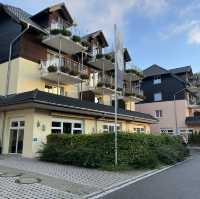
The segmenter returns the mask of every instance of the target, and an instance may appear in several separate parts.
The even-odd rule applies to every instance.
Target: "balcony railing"
[[[41,63],[42,78],[45,79],[52,81],[58,81],[58,76],[60,77],[59,81],[62,83],[67,84],[79,83],[83,80],[89,79],[89,68],[86,66],[69,58],[62,58],[59,62],[59,59],[55,60],[42,60]]]
[[[123,92],[122,92],[124,97],[132,97],[136,99],[142,99],[140,100],[144,99],[144,95],[143,90],[140,89],[140,88],[132,86],[130,88],[130,86],[128,87],[124,87]]]
[[[186,120],[186,124],[189,125],[194,125],[194,126],[198,125],[199,127],[200,123],[200,116],[190,116],[192,117],[187,117]]]

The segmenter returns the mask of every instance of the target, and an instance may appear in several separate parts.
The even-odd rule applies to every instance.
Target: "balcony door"
[[[48,65],[51,66],[49,65],[60,66],[59,62],[60,63],[61,62],[61,65],[64,65],[64,58],[61,54],[61,61],[60,59],[59,54],[55,52],[51,51],[48,51],[47,56]]]
[[[11,120],[10,131],[9,148],[9,153],[16,154],[21,154],[23,151],[24,132],[24,128],[25,122],[22,120],[13,120],[12,122]]]

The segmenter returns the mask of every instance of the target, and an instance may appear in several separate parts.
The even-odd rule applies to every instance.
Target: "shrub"
[[[69,68],[65,66],[61,66],[60,68],[61,72],[66,73],[70,72],[69,71]]]
[[[196,131],[188,135],[190,136],[188,138],[189,144],[194,145],[200,145],[200,130],[199,133],[196,129]]]
[[[68,29],[63,29],[62,32],[63,35],[69,37],[71,37],[72,34],[71,31],[67,30]]]
[[[54,29],[49,32],[54,35],[61,34],[61,31],[63,30],[58,29]]]
[[[113,168],[114,162],[114,134],[110,133],[105,134],[101,134],[83,135],[70,135],[66,134],[60,135],[52,134],[47,137],[47,143],[40,152],[40,159],[46,161],[56,162],[64,164],[69,164],[79,166],[94,168]],[[182,145],[179,138],[162,135],[159,136],[142,134],[118,133],[118,162],[120,168],[135,168],[150,169],[158,167],[161,164],[172,164],[176,162],[184,159],[189,154],[187,149]]]
[[[81,79],[85,80],[89,79],[89,75],[87,74],[81,74],[80,77]]]
[[[51,72],[57,72],[57,66],[51,65],[48,67],[48,71]]]
[[[104,56],[106,57],[105,58],[108,60],[112,60],[112,56],[108,54]]]
[[[104,57],[103,54],[97,54],[96,57],[96,59],[100,59]]]
[[[75,42],[79,42],[80,44],[81,40],[80,36],[77,35],[73,35],[72,40]]]
[[[97,87],[103,87],[104,86],[103,82],[98,82],[97,85]]]
[[[76,76],[80,73],[78,71],[72,70],[68,73],[73,76]]]

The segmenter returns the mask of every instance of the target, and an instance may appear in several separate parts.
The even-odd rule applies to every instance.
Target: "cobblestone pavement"
[[[0,156],[0,165],[23,170],[37,173],[62,179],[72,182],[90,186],[98,188],[105,188],[112,185],[139,175],[143,173],[145,171],[141,171],[117,172],[111,172],[103,171],[92,169],[86,169],[84,168],[71,166],[61,165],[53,163],[42,162],[35,159],[29,159],[18,157],[17,157]]]
[[[50,199],[57,198],[55,199],[67,198],[81,198],[92,193],[100,191],[129,179],[136,177],[144,173],[144,171],[115,172],[110,172],[91,169],[87,169],[78,167],[63,165],[52,163],[42,162],[36,159],[32,159],[22,158],[19,156],[0,156],[0,199],[6,198],[13,199],[35,198],[36,199]],[[41,183],[29,184],[18,184],[14,181],[20,177],[1,177],[1,174],[5,172],[9,174],[14,173],[22,174],[23,177],[33,177],[41,179]]]
[[[15,183],[15,179],[16,181],[17,177],[0,177],[0,199],[28,199],[26,198],[35,199],[74,199],[79,198],[78,196],[65,192],[63,192],[53,188],[37,183],[33,184],[26,184],[20,185],[22,184]]]

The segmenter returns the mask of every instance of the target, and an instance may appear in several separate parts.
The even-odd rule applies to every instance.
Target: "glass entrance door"
[[[15,122],[11,122],[10,132],[9,149],[9,153],[17,153],[21,154],[23,152],[23,148],[24,132],[24,121],[13,121]]]

